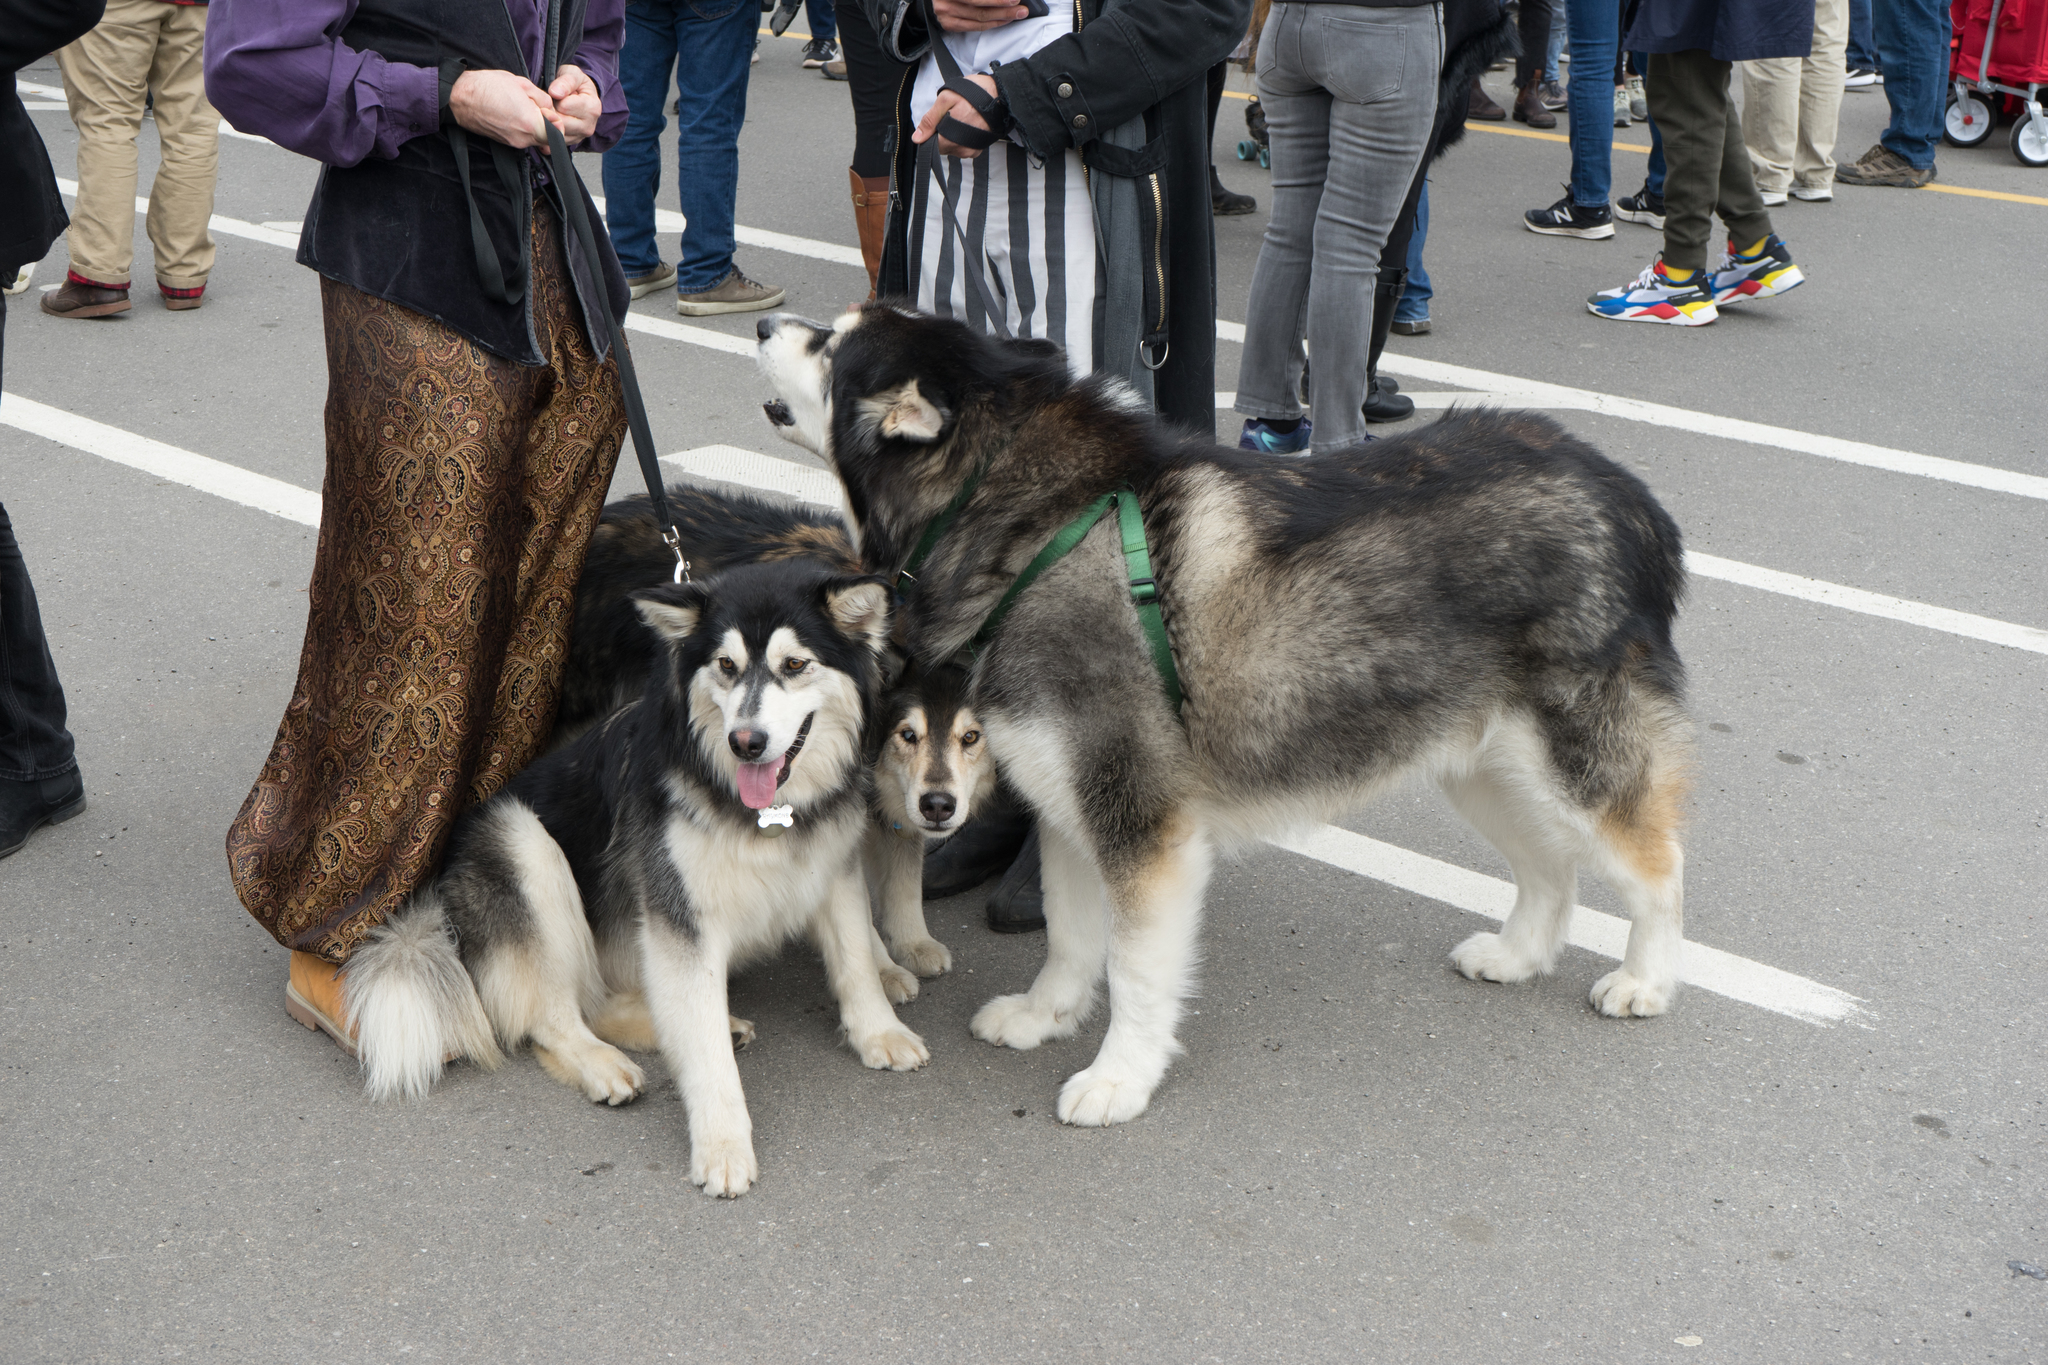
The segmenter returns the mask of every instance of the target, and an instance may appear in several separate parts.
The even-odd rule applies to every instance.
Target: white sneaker
[[[1831,202],[1833,197],[1831,186],[1812,186],[1795,183],[1789,190],[1791,197],[1806,202]]]
[[[1761,202],[1768,207],[1782,206],[1787,203],[1788,195],[1783,191],[1760,191]]]
[[[1613,107],[1614,126],[1618,128],[1626,128],[1630,126],[1632,113],[1628,89],[1626,85],[1614,86]]]
[[[5,285],[3,292],[8,295],[18,295],[26,291],[33,278],[35,263],[30,263],[20,267],[18,274],[15,279]]]

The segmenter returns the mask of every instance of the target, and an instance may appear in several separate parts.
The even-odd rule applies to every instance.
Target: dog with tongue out
[[[442,879],[393,917],[351,964],[348,992],[373,1096],[422,1093],[451,1053],[495,1065],[502,1046],[532,1041],[543,1067],[600,1102],[624,1103],[645,1088],[644,1073],[619,1050],[660,1050],[680,1087],[690,1128],[690,1178],[712,1195],[744,1194],[759,1176],[733,1043],[754,1031],[727,1013],[728,971],[806,931],[822,952],[847,1042],[867,1067],[908,1071],[928,1061],[926,1045],[894,1017],[881,974],[901,974],[872,926],[860,852],[871,816],[862,726],[878,695],[890,613],[885,583],[800,560],[731,567],[708,581],[635,591],[639,628],[653,632],[657,652],[643,695],[537,761],[458,823]]]

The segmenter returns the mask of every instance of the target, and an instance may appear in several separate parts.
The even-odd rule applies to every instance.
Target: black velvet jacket
[[[480,136],[468,136],[470,187],[466,194],[452,141],[445,132],[406,140],[394,159],[368,158],[354,167],[325,166],[306,216],[297,260],[320,273],[433,318],[494,353],[530,366],[544,363],[531,319],[531,218],[537,175],[528,154],[492,157],[492,144]],[[436,69],[453,58],[475,68],[526,71],[527,63],[502,0],[362,0],[340,38],[357,50],[374,50],[388,59]],[[609,349],[609,327],[601,308],[622,320],[631,297],[607,234],[597,231],[606,280],[591,281],[579,250],[568,250],[568,266],[592,347],[601,358]],[[480,279],[470,215],[472,196],[515,302],[492,297]],[[558,52],[574,53],[581,41],[585,0],[563,0]],[[592,224],[604,222],[579,179],[575,186],[542,185],[560,214],[564,189],[582,195]]]
[[[102,18],[105,0],[0,0],[0,137],[0,273],[10,285],[20,266],[40,260],[69,222],[43,142],[20,97],[14,81],[15,72],[89,32]]]

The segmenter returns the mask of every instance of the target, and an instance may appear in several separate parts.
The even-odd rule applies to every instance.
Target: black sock
[[[1302,419],[1298,418],[1285,420],[1267,418],[1261,419],[1270,430],[1283,435],[1294,433],[1300,426]]]

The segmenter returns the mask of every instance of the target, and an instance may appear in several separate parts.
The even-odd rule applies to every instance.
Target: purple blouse
[[[348,47],[335,37],[353,18],[358,0],[212,0],[205,38],[204,73],[209,102],[237,129],[262,135],[297,153],[335,166],[352,167],[371,155],[390,160],[408,138],[438,131],[438,72]],[[602,110],[592,136],[572,150],[601,152],[619,140],[627,121],[627,104],[616,72],[624,28],[624,0],[589,0],[582,44],[567,61],[588,73],[602,96]],[[545,89],[552,75],[540,73],[547,0],[504,0],[526,60],[526,77]]]

